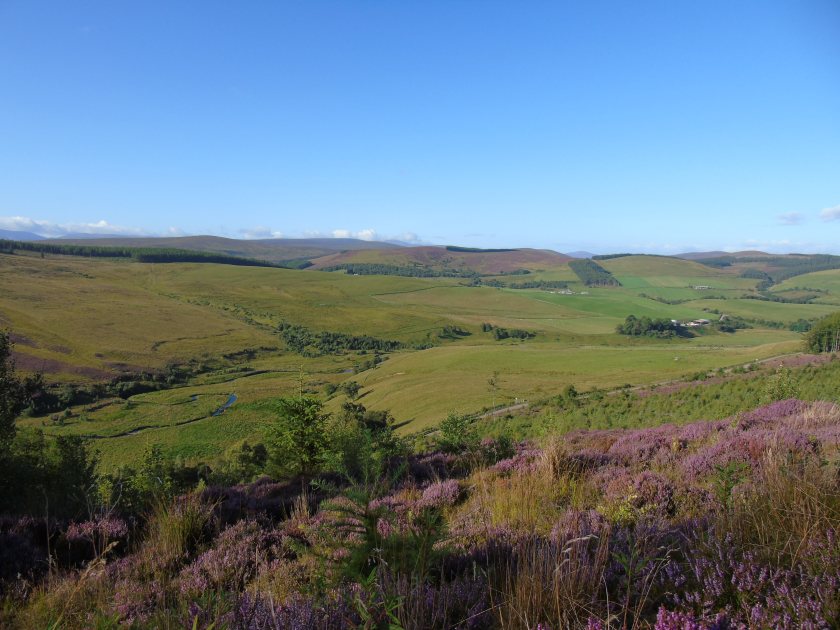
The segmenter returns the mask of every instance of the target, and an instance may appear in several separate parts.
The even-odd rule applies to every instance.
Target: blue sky
[[[58,232],[83,231],[261,236],[351,235],[479,246],[528,246],[568,250],[673,252],[694,249],[762,249],[774,251],[840,251],[840,5],[836,0],[713,2],[398,2],[51,2],[0,0],[0,228]]]

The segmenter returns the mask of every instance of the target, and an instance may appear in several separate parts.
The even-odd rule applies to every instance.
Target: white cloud
[[[790,212],[788,213],[784,213],[777,216],[779,224],[791,226],[795,225],[799,225],[803,223],[805,219],[804,215],[798,212]]]
[[[423,242],[417,234],[412,232],[405,232],[397,236],[393,239],[389,240],[396,240],[402,242],[416,244],[420,244]]]
[[[371,229],[365,229],[356,233],[356,238],[367,241],[371,241],[376,240],[377,234],[375,230]]]
[[[74,233],[95,234],[116,234],[138,236],[147,236],[152,234],[142,229],[138,228],[115,225],[103,219],[92,223],[69,223],[63,224],[33,219],[28,217],[15,216],[0,217],[0,228],[9,230],[26,231],[49,237],[59,237]]]
[[[245,239],[262,239],[281,238],[283,237],[283,233],[264,226],[256,226],[258,227],[247,229],[240,229],[239,232]]]
[[[823,221],[829,221],[840,220],[840,204],[830,208],[826,208],[821,211],[820,216]]]
[[[361,240],[370,241],[377,240],[378,236],[376,231],[372,229],[365,229],[355,232],[345,229],[334,229],[331,233],[332,238],[353,238]]]

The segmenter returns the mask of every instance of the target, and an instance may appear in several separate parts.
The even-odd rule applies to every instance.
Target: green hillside
[[[773,290],[787,292],[806,285],[822,291],[813,303],[795,304],[755,299],[757,279],[741,278],[729,268],[718,269],[667,257],[631,256],[599,261],[623,286],[584,287],[565,264],[526,276],[495,276],[506,282],[557,274],[567,283],[566,289],[518,289],[474,285],[470,278],[415,278],[192,263],[155,264],[68,256],[0,255],[0,324],[14,333],[16,362],[22,371],[43,371],[57,397],[64,394],[71,410],[57,421],[49,414],[20,420],[54,435],[76,434],[95,438],[105,466],[139,456],[146,444],[161,443],[166,451],[189,459],[212,457],[237,440],[261,438],[266,425],[265,401],[303,388],[323,396],[326,386],[354,381],[360,384],[360,402],[372,409],[391,409],[407,433],[431,427],[452,410],[467,413],[558,394],[570,384],[579,390],[660,382],[800,351],[802,335],[787,329],[795,320],[814,320],[839,308],[840,270],[824,271],[789,280]],[[635,338],[616,334],[616,327],[629,315],[686,322],[702,318],[716,322],[721,315],[745,318],[737,333],[716,332],[714,324],[694,329],[691,337],[667,339]],[[304,357],[288,335],[304,333],[327,344],[307,343]],[[97,382],[108,386],[98,400],[72,397],[72,391],[90,392]],[[375,353],[360,348],[399,345],[373,368]],[[219,417],[209,415],[233,393],[238,400]],[[338,410],[347,397],[338,392],[327,401],[328,408]],[[523,340],[499,339],[496,331],[522,331]],[[503,256],[511,252],[455,252],[458,256]],[[115,379],[140,383],[137,389],[113,383]],[[382,256],[382,250],[370,250],[365,256]],[[496,374],[497,386],[487,383]]]

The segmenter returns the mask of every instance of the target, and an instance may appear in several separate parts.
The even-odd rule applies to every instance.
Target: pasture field
[[[840,304],[840,270],[829,270],[825,271],[815,272],[794,277],[784,281],[773,287],[773,292],[780,292],[797,288],[804,287],[823,290],[828,292],[828,294],[815,300],[816,303],[836,304]]]
[[[807,286],[829,291],[814,304],[791,304],[739,299],[758,282],[691,262],[661,257],[635,256],[600,261],[625,284],[614,288],[588,288],[571,281],[573,296],[554,291],[474,287],[464,278],[411,278],[204,264],[151,264],[69,257],[2,255],[0,259],[0,325],[14,332],[18,365],[23,371],[43,369],[51,382],[82,383],[108,380],[121,373],[159,372],[174,364],[215,365],[214,371],[196,372],[185,386],[71,407],[69,418],[23,417],[19,426],[43,429],[48,435],[83,435],[93,438],[105,468],[139,460],[148,446],[159,443],[168,455],[209,461],[240,440],[262,440],[272,420],[271,399],[305,390],[324,397],[324,385],[355,381],[361,385],[359,401],[370,409],[390,409],[406,434],[431,428],[450,412],[475,413],[486,408],[553,396],[572,383],[579,391],[665,382],[690,375],[800,351],[802,335],[785,330],[757,327],[728,334],[705,330],[695,338],[662,340],[617,335],[614,328],[628,315],[675,319],[714,318],[709,309],[750,318],[786,322],[817,318],[838,308],[827,301],[840,295],[840,271],[822,272],[790,279],[776,290]],[[376,368],[354,374],[354,368],[372,357],[361,352],[303,358],[287,347],[275,328],[283,321],[319,330],[397,340],[406,345]],[[537,336],[526,341],[496,340],[491,332],[482,332],[481,324],[532,331]],[[536,274],[502,277],[507,283],[549,277],[571,280],[571,271],[562,265]],[[327,410],[338,411],[347,397],[339,392],[326,400]],[[469,334],[442,339],[443,326],[454,326]],[[220,416],[212,415],[233,393],[238,400]],[[693,284],[707,285],[715,299],[701,298]],[[669,305],[639,294],[686,302]],[[487,382],[496,374],[496,388]]]
[[[696,372],[743,364],[795,351],[800,347],[797,334],[784,333],[781,340],[770,341],[768,336],[747,338],[751,345],[702,346],[703,338],[680,342],[659,344],[645,343],[623,346],[600,345],[559,347],[551,343],[507,343],[493,347],[465,345],[435,348],[416,353],[400,354],[376,369],[361,375],[357,380],[362,386],[362,402],[372,408],[388,408],[398,419],[409,422],[405,430],[421,430],[435,424],[450,412],[470,413],[493,404],[513,404],[518,400],[542,397],[558,393],[570,384],[580,391],[595,388],[611,388],[629,384],[661,382]],[[498,389],[494,392],[487,381],[497,373]]]
[[[748,318],[780,321],[786,323],[790,323],[800,319],[817,319],[829,314],[838,310],[837,305],[819,304],[795,304],[742,299],[738,300],[727,300],[705,299],[695,301],[688,304],[707,309],[716,310],[722,313]]]

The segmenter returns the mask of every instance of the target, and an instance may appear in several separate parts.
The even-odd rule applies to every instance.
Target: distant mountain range
[[[307,260],[314,261],[317,267],[361,261],[356,253],[372,250],[383,250],[383,259],[389,259],[389,264],[427,264],[441,257],[440,250],[446,250],[445,246],[421,245],[399,241],[368,241],[350,238],[287,238],[265,239],[235,239],[208,235],[177,237],[143,237],[115,234],[72,233],[57,237],[47,237],[33,232],[0,229],[0,239],[27,241],[37,241],[94,246],[110,246],[184,249],[198,251],[223,253],[228,255],[258,259],[276,263]],[[597,254],[587,251],[560,252],[525,248],[510,248],[508,252],[520,252],[515,256],[509,254],[500,258],[516,259],[534,265],[539,261],[551,264],[557,262],[557,256],[568,258],[591,258]],[[674,258],[695,261],[724,257],[741,258],[795,256],[799,254],[774,254],[753,250],[730,252],[717,250],[702,252],[686,252],[673,255]],[[476,247],[474,253],[503,253],[499,250],[480,250]],[[315,260],[339,254],[346,254],[331,260]],[[502,267],[509,271],[510,264],[502,262]],[[483,258],[490,260],[499,259],[497,255]],[[460,248],[465,252],[474,248]],[[468,256],[475,261],[476,256]]]
[[[45,237],[39,235],[31,232],[24,231],[6,230],[0,229],[0,238],[12,240],[27,241],[33,241],[44,240]]]
[[[687,260],[701,260],[713,258],[728,257],[738,258],[763,257],[779,256],[784,254],[771,254],[760,251],[741,251],[737,252],[715,251],[707,252],[689,252],[673,256]]]

